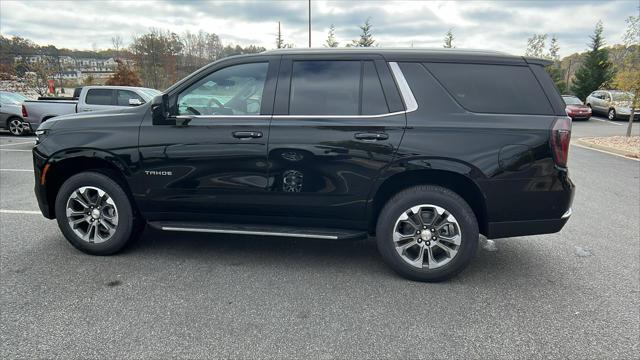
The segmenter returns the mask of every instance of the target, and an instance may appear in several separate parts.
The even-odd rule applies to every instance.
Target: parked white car
[[[30,129],[25,124],[22,115],[22,103],[28,99],[26,97],[18,93],[0,91],[0,128],[8,129],[11,135],[20,136]]]
[[[73,113],[106,110],[129,106],[139,106],[149,101],[162,92],[154,89],[138,87],[116,86],[87,86],[82,88],[77,99],[63,100],[59,98],[24,102],[22,112],[24,115],[24,120],[34,132],[42,122],[54,117]]]
[[[609,120],[614,120],[619,118],[628,120],[631,113],[631,109],[633,94],[631,93],[618,90],[598,90],[593,92],[587,97],[585,102],[587,106],[591,108],[594,113],[606,114]],[[635,109],[634,116],[634,121],[640,116],[640,109]]]

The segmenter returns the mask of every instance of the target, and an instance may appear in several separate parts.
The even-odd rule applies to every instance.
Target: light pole
[[[308,45],[310,49],[311,47],[311,0],[308,0]]]

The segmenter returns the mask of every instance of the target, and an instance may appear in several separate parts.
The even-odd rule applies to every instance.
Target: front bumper
[[[35,183],[34,190],[38,205],[40,210],[44,217],[50,219],[54,218],[47,192],[46,186],[42,185],[41,182],[42,171],[43,171],[47,159],[43,156],[34,148],[32,152],[33,156],[34,173],[34,177]]]

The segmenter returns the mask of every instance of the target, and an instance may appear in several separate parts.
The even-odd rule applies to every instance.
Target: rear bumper
[[[559,232],[568,221],[572,214],[572,205],[575,193],[575,186],[566,174],[557,177],[559,187],[553,191],[544,191],[530,194],[522,193],[512,197],[517,199],[513,202],[506,200],[510,205],[511,212],[516,212],[521,215],[520,219],[503,219],[506,221],[488,221],[485,236],[490,239],[543,234],[547,234]],[[552,218],[546,218],[542,216],[544,214],[554,214]],[[504,198],[512,198],[509,196],[504,196]],[[516,209],[517,205],[521,209]]]
[[[493,239],[520,236],[544,234],[547,234],[559,232],[569,220],[571,209],[568,210],[568,215],[559,219],[523,221],[488,223],[488,231],[487,238]]]

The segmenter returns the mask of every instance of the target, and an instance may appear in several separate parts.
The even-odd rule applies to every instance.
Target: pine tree
[[[328,36],[325,42],[325,47],[327,47],[334,48],[339,46],[339,44],[335,37],[335,28],[334,24],[331,24],[329,29]]]
[[[454,48],[454,46],[452,44],[453,40],[455,39],[452,32],[452,29],[449,29],[446,34],[444,39],[444,43],[443,47],[446,48]]]
[[[370,18],[368,18],[363,25],[358,27],[362,30],[361,36],[360,34],[360,39],[356,40],[353,40],[351,46],[356,47],[371,47],[375,45],[375,41],[372,34],[372,26],[370,22]]]
[[[567,90],[567,85],[564,79],[564,73],[560,67],[560,63],[559,52],[560,48],[556,37],[553,36],[550,43],[548,55],[545,57],[553,61],[553,64],[546,67],[546,69],[559,91],[564,94]]]
[[[559,55],[559,47],[557,39],[554,35],[551,40],[550,46],[549,49],[549,53],[548,57],[555,62],[559,61],[560,60]]]
[[[590,49],[584,62],[575,74],[575,79],[572,86],[572,90],[580,99],[584,99],[592,92],[603,86],[607,85],[612,79],[614,75],[614,71],[611,63],[608,58],[608,51],[603,47],[605,43],[603,36],[603,26],[600,20],[596,25],[594,35],[590,37],[591,39]]]

